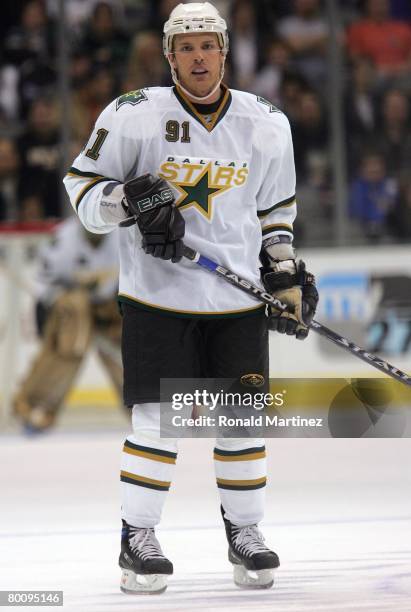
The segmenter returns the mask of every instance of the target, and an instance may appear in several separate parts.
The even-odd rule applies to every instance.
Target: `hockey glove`
[[[150,173],[131,180],[124,184],[125,201],[123,201],[123,205],[129,217],[119,224],[122,226],[130,226],[136,222],[142,235],[142,247],[145,252],[161,259],[170,260],[174,263],[180,261],[183,255],[183,249],[184,245],[182,241],[185,231],[185,221],[180,212],[176,207],[173,193],[166,181],[162,179],[153,177]]]
[[[303,340],[307,337],[310,324],[314,316],[318,300],[318,294],[315,284],[315,279],[313,275],[305,270],[305,263],[301,260],[297,262],[293,259],[277,262],[270,262],[270,266],[261,268],[262,283],[267,291],[288,305],[288,310],[283,312],[271,307],[268,323],[270,329],[289,335],[295,335],[297,339]]]

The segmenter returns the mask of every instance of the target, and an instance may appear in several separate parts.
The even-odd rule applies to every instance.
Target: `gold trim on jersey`
[[[222,84],[221,87],[224,93],[222,100],[217,110],[213,113],[208,113],[206,117],[211,117],[211,121],[209,121],[200,113],[197,110],[193,104],[178,86],[173,87],[173,91],[176,97],[186,111],[194,118],[205,127],[207,131],[211,132],[215,126],[219,123],[226,113],[231,103],[231,93],[227,86]]]
[[[88,191],[93,188],[97,184],[102,182],[106,182],[110,180],[105,177],[100,177],[92,180],[87,183],[80,192],[77,197],[75,201],[75,206],[77,210],[79,208],[78,207],[81,201]]]
[[[293,234],[293,228],[290,224],[284,223],[278,223],[276,224],[271,224],[267,226],[262,228],[262,232],[263,236],[269,233],[276,231],[280,231],[284,230],[292,234]]]
[[[83,198],[89,190],[99,183],[107,181],[108,182],[120,182],[115,179],[103,176],[92,172],[82,171],[74,167],[70,167],[69,171],[67,172],[66,176],[81,179],[89,178],[92,179],[85,184],[77,196],[74,205],[75,209],[77,210],[80,203]]]
[[[253,307],[249,307],[244,309],[225,311],[206,312],[204,311],[190,311],[186,310],[172,309],[147,302],[133,296],[123,293],[118,293],[118,301],[131,302],[133,306],[140,307],[144,309],[160,313],[172,315],[179,317],[195,317],[214,318],[221,317],[221,318],[233,316],[240,316],[249,314],[251,315],[256,313],[256,311],[265,309],[265,304],[261,303]]]
[[[261,210],[257,211],[257,215],[260,219],[261,218],[266,216],[273,211],[278,209],[288,207],[294,205],[296,202],[296,197],[294,193],[294,195],[288,198],[273,205],[269,208],[264,210]]]

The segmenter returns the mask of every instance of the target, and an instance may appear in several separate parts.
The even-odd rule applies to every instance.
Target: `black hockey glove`
[[[175,199],[172,191],[165,180],[153,177],[150,173],[131,180],[124,184],[125,201],[123,205],[129,217],[120,223],[120,226],[130,226],[136,222],[142,235],[142,247],[145,252],[161,259],[170,260],[174,263],[180,261],[183,255],[183,249],[184,245],[182,241],[185,231],[185,221],[175,204]]]
[[[310,324],[314,316],[319,297],[317,291],[313,274],[306,272],[304,261],[286,260],[287,261],[270,262],[269,266],[261,268],[261,276],[264,287],[270,293],[288,305],[288,311],[282,312],[271,307],[268,323],[270,329],[289,335],[295,335],[297,339],[303,340],[307,337]]]

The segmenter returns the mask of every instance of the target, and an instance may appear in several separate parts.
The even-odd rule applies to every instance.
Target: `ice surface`
[[[213,471],[212,440],[185,440],[181,443],[175,481],[166,504],[162,525],[157,532],[164,551],[174,563],[175,571],[165,594],[156,596],[130,596],[119,592],[120,571],[117,566],[120,532],[118,475],[123,431],[57,432],[37,439],[27,439],[17,435],[0,436],[0,590],[56,589],[64,591],[64,611],[95,612],[139,611],[172,612],[194,610],[218,611],[251,610],[275,610],[279,612],[411,611],[411,448],[408,439],[383,440],[293,439],[268,441],[269,473],[266,517],[262,528],[267,540],[280,555],[282,567],[277,571],[275,588],[267,591],[244,591],[233,585]],[[40,610],[24,606],[23,610]]]

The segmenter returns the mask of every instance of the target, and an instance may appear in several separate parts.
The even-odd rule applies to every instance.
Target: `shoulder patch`
[[[266,106],[268,106],[270,114],[271,113],[276,112],[278,113],[282,113],[282,111],[275,106],[270,102],[264,98],[260,96],[256,96],[258,102]]]
[[[140,103],[148,100],[148,99],[143,89],[137,89],[139,90],[134,90],[122,95],[116,101],[116,112],[122,105],[127,104],[136,105]]]

